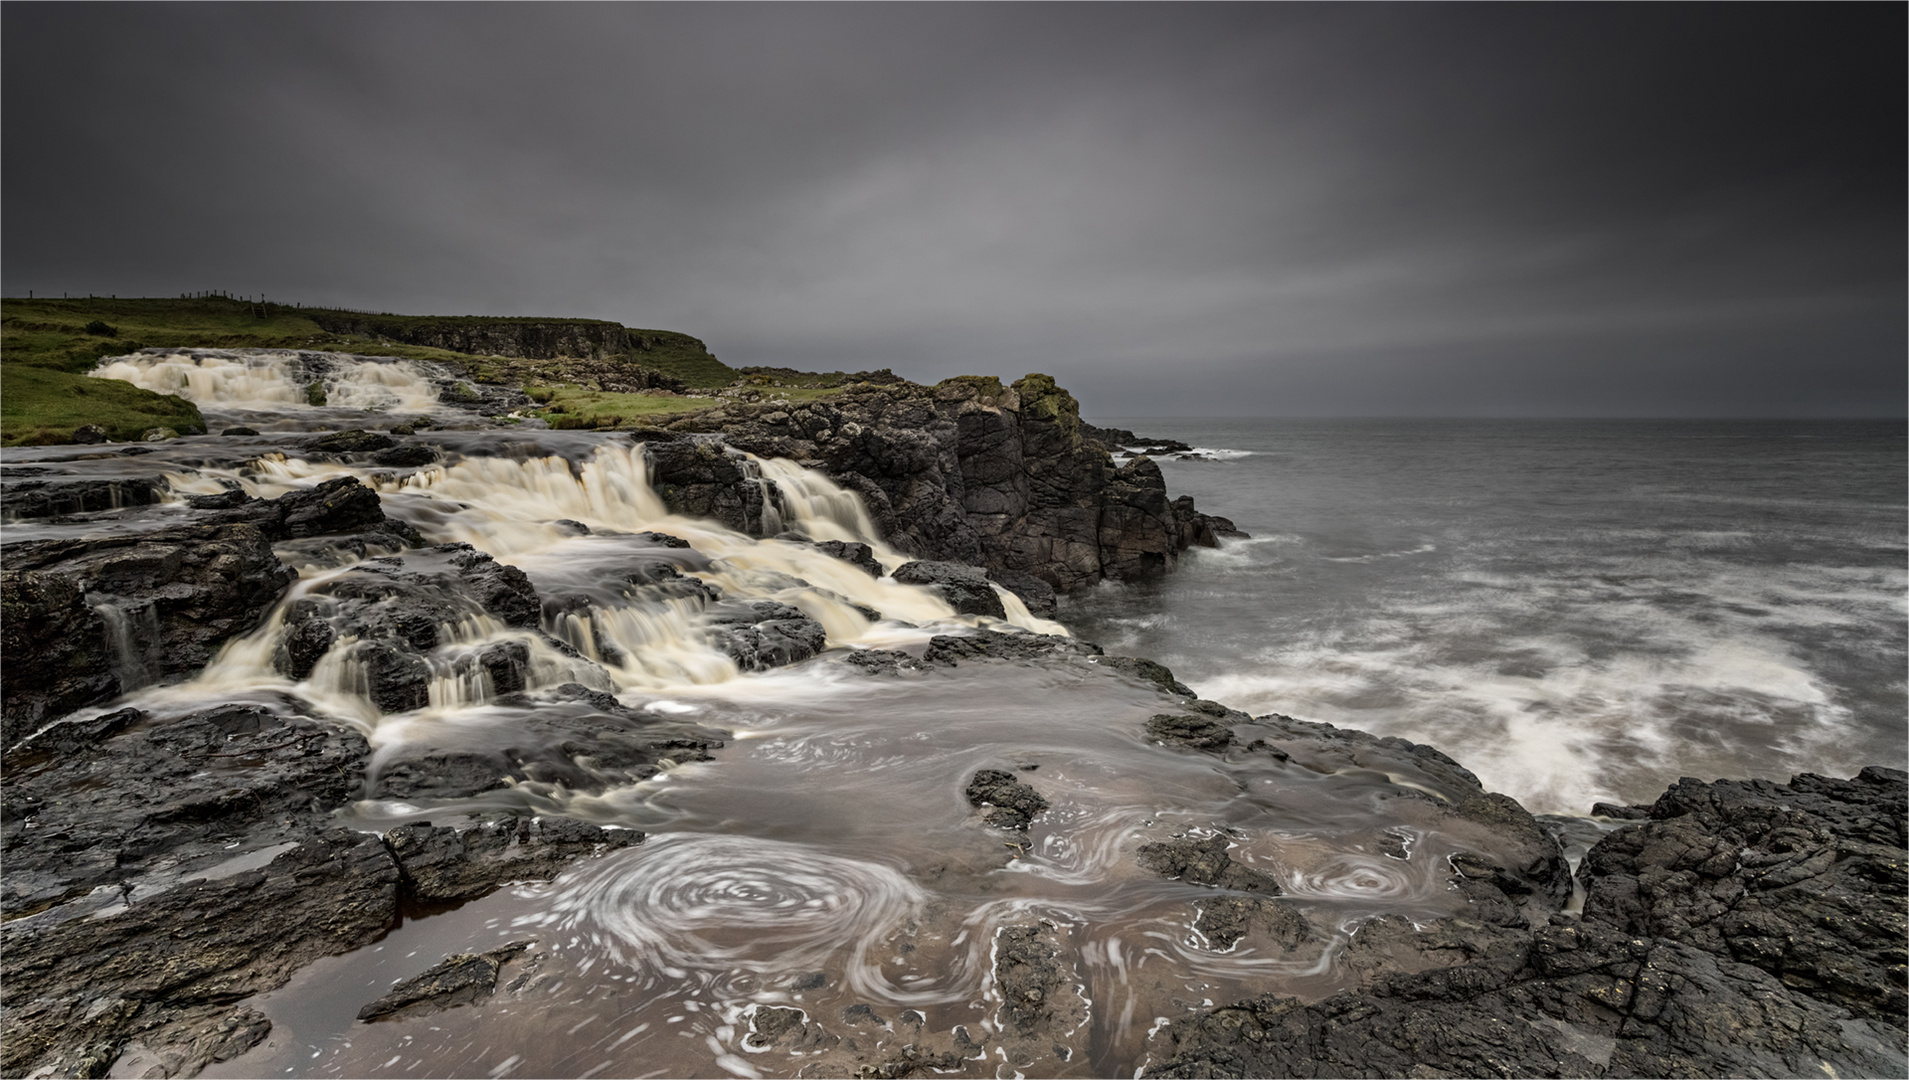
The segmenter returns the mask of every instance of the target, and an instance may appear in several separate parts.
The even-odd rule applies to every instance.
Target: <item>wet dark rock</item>
[[[665,431],[638,432],[658,464],[659,482],[683,487],[685,493],[665,493],[673,509],[716,504],[714,493],[687,494],[696,484],[743,484],[737,494],[745,500],[756,485],[695,468],[697,435],[720,435],[729,445],[752,453],[816,464],[844,487],[859,494],[887,542],[922,559],[961,563],[1038,578],[1061,592],[1106,580],[1150,578],[1170,568],[1187,543],[1217,543],[1218,523],[1194,510],[1190,499],[1168,500],[1157,469],[1150,461],[1116,470],[1103,445],[1090,437],[1073,398],[1045,375],[1031,375],[1007,387],[992,378],[957,377],[930,388],[905,384],[850,387],[825,399],[797,404],[725,402],[721,407],[671,418]],[[755,511],[741,505],[718,508],[733,527],[757,529]],[[1037,612],[1038,593],[1003,580]]]
[[[436,449],[426,444],[418,442],[405,442],[386,449],[380,450],[373,454],[373,462],[378,465],[389,467],[413,467],[431,464],[439,459],[440,455]]]
[[[369,750],[363,735],[335,725],[254,706],[230,705],[171,718],[155,718],[128,708],[89,720],[59,722],[19,743],[6,754],[5,784],[0,786],[0,834],[5,840],[7,872],[0,886],[0,910],[11,918],[105,885],[142,881],[182,880],[230,862],[233,849],[254,850],[297,839],[322,826],[329,811],[358,795]]]
[[[1057,597],[1053,585],[1031,574],[1009,569],[990,570],[987,576],[995,583],[1015,594],[1035,617],[1053,619],[1057,610]]]
[[[223,510],[243,506],[253,501],[252,497],[248,495],[238,485],[234,485],[217,494],[189,495],[186,500],[188,505],[195,510]]]
[[[314,452],[339,454],[368,452],[383,450],[394,446],[397,442],[389,435],[383,432],[355,429],[324,434],[307,440],[303,444],[306,449]]]
[[[275,558],[264,534],[250,525],[179,526],[137,534],[38,541],[9,545],[0,581],[0,663],[4,663],[4,742],[10,744],[45,722],[84,706],[104,702],[132,687],[188,676],[203,667],[227,638],[253,629],[295,575]]]
[[[950,604],[957,613],[1005,618],[1005,612],[998,595],[985,574],[975,567],[951,562],[914,561],[897,568],[892,577],[898,582],[929,587]]]
[[[1650,806],[1623,805],[1599,802],[1593,805],[1590,813],[1594,816],[1612,818],[1622,820],[1641,821],[1650,819]]]
[[[1722,1076],[1903,1075],[1905,1066],[1903,978],[1905,776],[1896,769],[1870,768],[1849,781],[1802,775],[1790,783],[1681,780],[1651,807],[1650,820],[1612,833],[1592,849],[1581,868],[1587,895],[1582,919],[1555,915],[1534,927],[1450,918],[1420,930],[1395,917],[1368,923],[1348,948],[1346,963],[1367,973],[1365,987],[1313,1003],[1268,995],[1195,1015],[1170,1026],[1173,1055],[1147,1073],[1160,1076],[1337,1075]],[[1517,887],[1480,860],[1454,859],[1461,880],[1474,889]]]
[[[402,981],[388,993],[360,1009],[356,1017],[360,1022],[420,1016],[483,1000],[493,993],[501,967],[533,944],[527,939],[481,953],[452,955],[417,976]]]
[[[749,473],[747,460],[715,439],[689,438],[664,441],[640,439],[651,465],[653,489],[672,512],[715,520],[735,530],[759,537],[780,529],[766,528],[765,507],[774,508],[774,485]]]
[[[1226,852],[1230,844],[1226,834],[1218,833],[1203,839],[1187,838],[1143,844],[1136,850],[1136,857],[1143,867],[1166,878],[1236,891],[1278,896],[1283,892],[1276,878],[1271,875],[1234,862]]]
[[[352,476],[331,478],[311,488],[296,490],[272,500],[239,500],[209,516],[212,521],[252,524],[274,541],[352,533],[384,533],[407,545],[423,543],[415,528],[400,520],[387,518],[377,493]]]
[[[710,749],[723,745],[723,733],[623,707],[611,695],[571,684],[530,694],[517,693],[497,697],[495,707],[514,711],[509,723],[472,732],[459,746],[400,745],[389,748],[371,781],[372,792],[379,798],[458,798],[493,790],[515,781],[557,784],[574,791],[595,791],[644,779],[669,766],[708,759]]]
[[[1206,750],[1221,749],[1234,743],[1234,734],[1229,726],[1212,717],[1200,715],[1157,714],[1147,721],[1146,730],[1149,737],[1159,743]]]
[[[241,425],[224,428],[220,433],[223,436],[255,436],[261,434],[258,430],[245,426]]]
[[[820,541],[813,544],[815,548],[833,557],[849,563],[878,578],[883,575],[882,567],[874,557],[872,550],[868,544],[837,541]]]
[[[1050,808],[1049,802],[1030,786],[1019,781],[1010,773],[1001,770],[983,769],[976,772],[970,780],[964,793],[969,803],[982,811],[983,820],[997,828],[1026,831],[1035,816]]]
[[[896,675],[905,670],[920,670],[924,665],[906,652],[897,650],[856,649],[843,656],[843,662],[871,675]]]
[[[67,478],[47,479],[14,479],[22,473],[9,469],[7,474],[0,508],[9,519],[34,519],[155,504],[164,498],[169,489],[165,480],[154,478],[92,479]]]
[[[1873,766],[1849,781],[1802,774],[1785,786],[1768,781],[1679,781],[1652,805],[1650,823],[1614,832],[1585,857],[1586,917],[1603,919],[1628,933],[1669,938],[1766,971],[1792,989],[1864,1017],[1901,1025],[1909,1008],[1904,987],[1908,967],[1904,821],[1909,795],[1903,771]]]
[[[294,971],[314,960],[368,944],[392,924],[397,914],[398,869],[376,837],[335,830],[308,836],[261,866],[212,880],[191,881],[79,919],[25,918],[0,924],[7,992],[6,1039],[0,1046],[0,1071],[16,1077],[41,1068],[51,1075],[102,1075],[132,1037],[200,1035],[196,1042],[206,1059],[239,1052],[261,1034],[259,1023],[225,1004],[284,985]],[[221,1022],[204,1023],[214,1006],[232,1019],[231,1029],[220,1035]]]
[[[1190,453],[1193,448],[1186,443],[1176,440],[1143,436],[1126,429],[1097,426],[1082,420],[1081,429],[1083,436],[1098,442],[1110,451],[1128,449],[1167,453]]]
[[[745,671],[761,670],[800,662],[819,654],[826,645],[826,632],[820,624],[794,607],[770,600],[735,604],[711,610],[708,617],[715,643]]]
[[[1252,730],[1270,735],[1276,748],[1299,757],[1324,749],[1359,766],[1388,755],[1401,755],[1409,759],[1414,766],[1437,780],[1460,798],[1484,791],[1482,785],[1473,773],[1435,748],[1393,736],[1382,737],[1352,728],[1340,728],[1328,723],[1302,720],[1278,714],[1269,714],[1251,718]]]
[[[1230,950],[1249,934],[1282,952],[1291,952],[1318,939],[1310,923],[1287,902],[1254,896],[1220,895],[1201,901],[1201,916],[1193,925],[1214,948],[1223,951]]]
[[[923,663],[955,666],[965,662],[987,659],[1000,659],[1022,661],[1055,656],[1096,656],[1101,653],[1098,645],[1072,638],[1026,633],[1006,633],[980,629],[970,634],[933,636],[922,657]]]
[[[775,1047],[788,1051],[811,1054],[833,1048],[841,1042],[840,1038],[828,1032],[819,1024],[809,1022],[804,1011],[794,1008],[762,1005],[756,1007],[750,1021],[751,1033],[744,1039],[749,1047],[760,1050]]]
[[[74,430],[70,441],[77,444],[99,444],[108,441],[110,433],[103,427],[99,425],[84,425]]]
[[[543,604],[523,572],[465,544],[446,544],[397,556],[368,559],[331,578],[285,609],[286,634],[274,658],[278,668],[292,678],[305,678],[338,638],[358,637],[352,656],[366,668],[371,698],[385,712],[413,710],[427,703],[432,671],[424,656],[443,644],[441,628],[478,614],[492,616],[510,627],[531,628],[538,626]],[[489,669],[511,658],[490,654],[460,658],[464,665]],[[521,687],[521,673],[510,681]]]
[[[423,901],[455,901],[481,896],[511,881],[548,880],[578,859],[641,843],[645,835],[637,830],[608,829],[564,818],[506,818],[473,824],[462,829],[423,822],[410,823],[387,832],[383,839],[402,873],[407,894]]]
[[[1109,668],[1143,681],[1153,683],[1165,692],[1188,698],[1196,697],[1195,692],[1178,681],[1167,667],[1149,659],[1133,657],[1111,656],[1102,656],[1089,660],[1099,666]]]
[[[1044,921],[1034,924],[1004,926],[996,933],[994,975],[996,988],[1002,999],[996,1015],[1006,1038],[1038,1036],[1051,1039],[1085,1019],[1086,1007],[1075,987],[1082,981],[1066,960],[1055,925]]]
[[[1209,751],[1221,750],[1234,744],[1235,738],[1232,725],[1252,722],[1246,714],[1209,700],[1196,699],[1182,705],[1186,712],[1178,714],[1157,714],[1148,721],[1146,730],[1149,737],[1159,743]]]

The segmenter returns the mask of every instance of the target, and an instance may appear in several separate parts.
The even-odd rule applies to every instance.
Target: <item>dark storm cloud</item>
[[[1100,413],[1901,413],[1905,393],[1903,11],[1900,6],[734,5],[4,5],[4,288],[154,294],[209,288],[403,311],[586,315],[697,333],[730,363],[894,369],[916,377],[1051,370]]]

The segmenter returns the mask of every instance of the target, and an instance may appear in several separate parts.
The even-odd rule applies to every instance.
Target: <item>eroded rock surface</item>
[[[759,455],[812,463],[861,496],[887,542],[922,559],[962,563],[1034,578],[1065,592],[1108,578],[1133,581],[1168,571],[1189,544],[1215,545],[1220,535],[1239,535],[1230,522],[1198,513],[1189,497],[1169,500],[1157,466],[1143,456],[1118,468],[1080,416],[1077,402],[1047,376],[1031,375],[1007,387],[992,378],[957,377],[932,387],[905,384],[855,386],[812,402],[732,402],[672,419],[665,428],[637,432],[656,464],[658,488],[673,509],[712,517],[761,536],[761,498],[734,461],[697,435],[719,435],[727,445]],[[1002,585],[1040,605],[1040,593],[1003,578]]]
[[[470,1004],[488,998],[496,986],[499,973],[505,963],[521,954],[533,942],[519,941],[482,953],[453,955],[416,976],[401,982],[386,994],[363,1007],[356,1016],[362,1022],[424,1015],[465,1004]]]
[[[295,575],[274,556],[267,536],[251,524],[181,526],[127,535],[25,542],[7,546],[0,578],[0,662],[6,667],[3,741],[10,745],[45,722],[85,706],[105,702],[129,689],[194,673],[204,666],[226,639],[254,628]]]
[[[1658,1076],[1893,1076],[1904,1074],[1904,773],[1872,767],[1849,781],[1802,775],[1790,783],[1682,780],[1649,809],[1650,819],[1614,833],[1594,848],[1581,869],[1588,895],[1582,919],[1556,914],[1535,927],[1452,919],[1418,931],[1401,920],[1382,920],[1362,930],[1370,985],[1315,1002],[1265,995],[1172,1023],[1169,1056],[1147,1076],[1380,1076],[1399,1075]],[[1428,969],[1401,961],[1409,953]]]
[[[1001,770],[983,769],[976,772],[965,789],[965,795],[970,804],[981,810],[984,820],[994,827],[1013,830],[1026,830],[1035,816],[1051,807],[1049,802],[1030,786],[1017,780],[1013,774]]]

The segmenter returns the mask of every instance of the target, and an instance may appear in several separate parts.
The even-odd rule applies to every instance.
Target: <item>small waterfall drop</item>
[[[111,358],[88,374],[94,377],[124,380],[147,390],[182,397],[201,406],[227,410],[282,410],[323,406],[372,412],[431,412],[439,407],[439,383],[449,374],[436,366],[408,360],[285,350],[225,350],[195,349],[169,352],[149,351]]]

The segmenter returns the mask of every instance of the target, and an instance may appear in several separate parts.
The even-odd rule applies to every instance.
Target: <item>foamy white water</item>
[[[1170,485],[1254,532],[1254,539],[1192,554],[1171,579],[1149,588],[1108,587],[1067,604],[1062,615],[1085,637],[1162,660],[1202,693],[1254,713],[1277,712],[1432,743],[1534,810],[1583,814],[1595,801],[1648,802],[1678,777],[1849,775],[1868,763],[1900,764],[1905,753],[1905,551],[1901,423],[1194,421],[1114,420],[1157,436],[1256,450],[1233,461],[1160,460]]]

